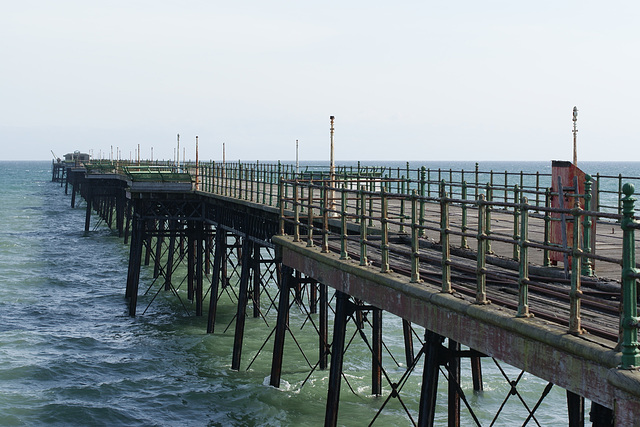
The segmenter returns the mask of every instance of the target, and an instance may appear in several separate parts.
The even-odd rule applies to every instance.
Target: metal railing
[[[490,185],[474,199],[452,197],[448,192],[449,182],[441,181],[438,195],[424,196],[414,189],[404,195],[386,190],[398,182],[394,179],[375,180],[381,187],[379,191],[369,191],[365,182],[357,189],[329,181],[320,182],[296,180],[281,180],[280,187],[281,234],[287,228],[291,229],[294,241],[306,241],[307,247],[320,243],[322,252],[329,252],[329,239],[339,240],[341,259],[357,258],[362,266],[372,265],[368,251],[373,248],[380,253],[375,263],[381,273],[390,272],[390,260],[393,255],[409,259],[411,282],[420,282],[420,261],[434,262],[433,256],[421,250],[422,237],[427,231],[439,234],[441,278],[442,292],[452,292],[452,269],[469,269],[468,263],[461,263],[451,256],[451,237],[456,236],[465,241],[475,240],[475,303],[487,304],[487,257],[492,251],[491,242],[513,246],[513,259],[518,261],[518,299],[516,317],[530,317],[529,287],[533,283],[529,278],[529,256],[531,250],[553,251],[566,254],[571,265],[568,296],[568,333],[582,334],[581,307],[582,302],[596,303],[597,297],[582,292],[581,275],[595,261],[612,263],[622,266],[622,296],[623,306],[620,322],[622,330],[618,343],[623,352],[622,367],[639,366],[640,360],[637,338],[638,317],[637,312],[636,279],[640,276],[635,268],[634,229],[640,226],[633,218],[633,185],[624,185],[624,219],[616,214],[582,209],[589,203],[585,195],[574,195],[573,207],[557,208],[532,205],[525,196],[513,201],[492,200]],[[606,257],[592,252],[588,234],[581,231],[590,229],[592,222],[604,219],[622,222],[625,244],[621,258]],[[573,226],[572,240],[561,245],[549,243],[546,232],[542,241],[532,235],[529,220],[533,209],[540,211],[545,219],[556,213]],[[491,211],[509,212],[512,217],[513,233],[491,229]],[[475,223],[453,222],[451,212],[455,208],[475,213]],[[439,216],[435,219],[424,214],[426,204],[431,207],[438,205]],[[351,223],[359,225],[357,235],[348,227]],[[350,246],[359,248],[355,253],[349,253]],[[403,235],[404,239],[389,239]]]

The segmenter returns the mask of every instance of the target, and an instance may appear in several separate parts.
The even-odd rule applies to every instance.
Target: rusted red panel
[[[563,187],[569,187],[573,186],[575,177],[577,177],[578,189],[578,194],[584,194],[584,185],[586,177],[586,173],[581,170],[570,162],[566,161],[552,161],[552,194],[550,202],[551,207],[556,208],[561,208],[560,198],[555,194],[559,193],[558,178],[561,178]],[[551,216],[554,220],[551,221],[550,228],[550,243],[563,246],[561,215],[558,213],[552,213]],[[567,246],[571,248],[573,240],[573,218],[570,216],[566,216],[566,232]],[[566,194],[574,192],[565,190],[564,204],[564,208],[574,208],[575,198]],[[556,251],[550,251],[550,258],[554,266],[559,261],[563,261],[563,253]],[[596,221],[592,221],[592,232],[595,236],[596,225]],[[584,199],[580,197],[579,202],[581,207],[584,208]],[[597,206],[597,200],[593,199],[592,206]],[[571,265],[571,257],[569,257],[569,268]],[[579,240],[582,242],[582,235]],[[595,189],[595,184],[591,187]]]

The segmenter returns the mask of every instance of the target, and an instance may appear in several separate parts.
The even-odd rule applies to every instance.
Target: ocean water
[[[151,291],[139,300],[139,313],[148,305],[145,315],[129,318],[124,296],[129,248],[94,215],[90,233],[83,233],[85,206],[82,202],[73,210],[61,184],[51,182],[50,162],[0,162],[3,197],[0,207],[0,425],[9,425],[256,426],[312,426],[323,425],[328,371],[310,370],[317,360],[317,338],[303,308],[292,308],[291,329],[300,347],[288,336],[281,389],[268,386],[270,369],[275,309],[265,314],[265,319],[247,318],[241,370],[230,370],[235,309],[233,293],[221,297],[215,334],[206,334],[206,318],[186,314],[180,302],[170,293]],[[365,343],[356,335],[345,356],[345,375],[349,382],[342,384],[339,424],[347,426],[368,425],[391,391],[385,383],[383,397],[370,396],[370,354]],[[483,359],[484,392],[473,393],[468,363],[463,361],[463,390],[482,425],[489,425],[511,389],[492,360]],[[374,425],[412,425],[402,406],[417,421],[422,362],[400,391],[402,401],[391,399]],[[392,382],[398,382],[405,371],[400,319],[384,314],[385,355],[383,363]],[[535,414],[541,426],[567,424],[565,391],[555,386]],[[494,425],[522,424],[528,414],[517,397],[512,395]],[[547,382],[525,373],[519,383],[523,400],[533,408]],[[446,386],[440,374],[438,425],[446,424]],[[143,268],[140,289],[145,290],[153,281],[151,268]],[[502,366],[512,381],[521,371],[511,367]],[[474,425],[463,404],[463,425]],[[264,295],[263,306],[268,307],[269,297]],[[277,291],[271,287],[271,299]]]

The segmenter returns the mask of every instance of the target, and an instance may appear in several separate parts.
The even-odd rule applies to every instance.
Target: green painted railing
[[[530,250],[534,249],[564,253],[571,257],[569,299],[566,307],[568,318],[567,331],[572,334],[582,334],[581,305],[585,298],[590,301],[594,298],[583,293],[581,280],[585,267],[596,261],[622,265],[623,293],[620,346],[623,350],[622,368],[640,365],[637,335],[638,322],[637,311],[636,281],[640,276],[635,268],[634,229],[640,228],[640,223],[633,221],[633,186],[624,186],[625,218],[615,214],[588,210],[590,193],[573,196],[573,205],[563,209],[532,205],[525,196],[513,201],[493,200],[488,196],[493,188],[489,186],[473,200],[450,197],[445,179],[440,184],[440,192],[431,196],[420,196],[414,188],[409,195],[390,192],[386,189],[396,184],[395,179],[381,179],[374,181],[380,190],[370,191],[366,182],[362,181],[359,188],[351,188],[345,180],[339,183],[292,180],[281,180],[281,229],[284,233],[286,223],[293,226],[296,239],[307,236],[307,246],[314,246],[313,236],[322,236],[323,248],[327,251],[330,234],[339,241],[340,259],[358,258],[361,265],[372,265],[367,249],[372,246],[380,251],[378,270],[383,273],[390,271],[390,256],[394,254],[409,258],[411,267],[410,276],[412,282],[420,282],[420,262],[428,256],[420,251],[421,235],[438,233],[441,250],[441,284],[443,292],[452,292],[451,275],[452,268],[468,268],[468,264],[460,264],[450,256],[451,236],[463,237],[468,241],[475,240],[476,274],[476,304],[485,304],[489,302],[487,295],[488,258],[491,252],[491,242],[512,245],[515,249],[512,257],[518,264],[518,304],[515,317],[530,317],[529,283]],[[603,256],[591,252],[589,239],[582,232],[583,227],[589,229],[591,221],[621,221],[625,241],[622,259]],[[545,233],[537,232],[538,239],[533,238],[530,219],[534,209],[542,213],[537,218],[549,217],[553,214],[564,214],[574,227],[573,239],[565,245],[549,244]],[[506,233],[491,229],[492,223],[489,217],[491,211],[512,213],[513,233]],[[470,214],[475,213],[477,220],[473,225],[468,223],[462,228],[459,222],[452,221],[452,209],[462,207]],[[418,217],[423,214],[420,205],[434,206],[436,220]],[[348,222],[360,224],[358,234],[349,233]],[[360,252],[349,254],[349,242],[357,243]],[[339,221],[338,232],[333,231],[332,217]],[[390,236],[400,237],[401,243],[394,243]],[[309,221],[300,221],[304,211]],[[326,194],[333,194],[333,198],[326,202]],[[409,228],[410,233],[400,232]],[[509,217],[502,214],[501,220]]]

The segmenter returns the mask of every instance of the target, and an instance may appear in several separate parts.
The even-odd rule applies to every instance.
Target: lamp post
[[[578,133],[577,126],[577,122],[578,110],[576,106],[574,106],[573,111],[573,161],[573,165],[577,167],[577,131]]]
[[[335,171],[334,148],[334,116],[330,116],[330,185],[332,188],[335,184],[334,180],[335,178]],[[329,200],[329,209],[332,210],[334,209],[334,205],[335,191],[331,189]],[[328,215],[333,216],[335,215],[332,211]]]

